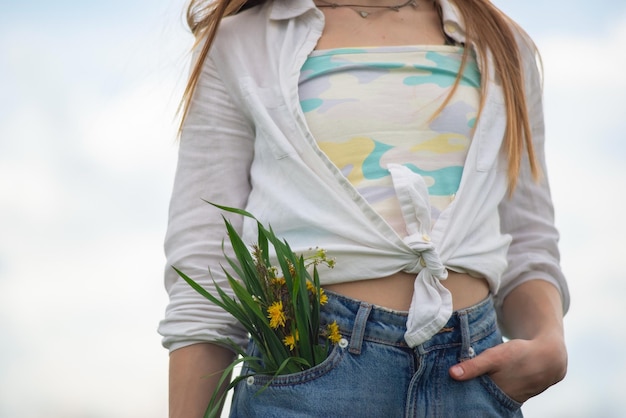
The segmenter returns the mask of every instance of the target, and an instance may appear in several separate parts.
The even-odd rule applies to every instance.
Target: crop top
[[[402,236],[408,235],[387,165],[391,163],[400,164],[423,176],[428,186],[432,223],[453,199],[458,189],[480,101],[480,75],[474,57],[470,54],[461,79],[452,97],[448,97],[456,80],[463,53],[463,47],[430,45],[357,48],[344,48],[312,51],[302,68],[299,83],[300,102],[308,125],[320,148],[373,208]]]

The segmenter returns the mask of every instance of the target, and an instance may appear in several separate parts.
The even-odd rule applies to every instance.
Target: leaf
[[[228,234],[230,240],[236,257],[240,265],[243,274],[240,278],[245,281],[248,278],[252,278],[256,277],[256,269],[254,260],[248,248],[232,225],[228,220],[224,219]]]
[[[225,211],[242,215],[256,220],[256,218],[250,213],[244,210],[236,208],[220,205],[203,199],[205,202],[213,206]]]
[[[311,322],[313,328],[319,329],[320,313],[320,308],[321,288],[319,279],[319,275],[316,265],[313,268],[313,283],[316,293],[314,296],[314,302],[312,303]]]
[[[329,346],[327,343],[322,345],[319,344],[315,346],[314,353],[315,361],[314,365],[317,365],[321,363],[328,357],[328,352]]]
[[[267,232],[260,222],[257,221],[258,239],[257,243],[260,249],[263,256],[263,262],[268,266],[272,265],[269,258],[269,249],[267,236]]]

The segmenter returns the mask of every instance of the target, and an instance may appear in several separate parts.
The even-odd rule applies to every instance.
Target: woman
[[[199,40],[186,97],[179,158],[166,241],[167,261],[210,289],[207,265],[218,285],[228,287],[220,271],[224,233],[222,214],[201,199],[248,210],[301,253],[317,245],[336,258],[336,268],[321,273],[321,283],[331,298],[324,310],[326,320],[338,320],[344,340],[316,371],[273,382],[265,391],[252,379],[237,385],[231,416],[521,416],[521,403],[564,378],[567,359],[561,320],[569,305],[567,286],[559,266],[558,240],[544,165],[541,87],[533,46],[527,35],[486,0],[399,0],[365,0],[335,3],[324,0],[192,1],[189,12],[191,26]],[[233,360],[233,353],[215,341],[227,337],[245,346],[247,336],[232,318],[209,304],[168,268],[165,281],[171,299],[160,330],[170,354],[170,417],[201,417],[222,370]],[[254,241],[254,224],[232,219],[248,243]],[[503,345],[499,329],[511,340]]]

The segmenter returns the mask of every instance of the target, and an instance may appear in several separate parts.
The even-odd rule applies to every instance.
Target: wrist
[[[559,382],[565,377],[568,363],[568,356],[565,341],[562,335],[555,333],[547,333],[536,337],[532,342],[535,347],[535,357],[544,363],[543,371],[546,379],[552,384]]]

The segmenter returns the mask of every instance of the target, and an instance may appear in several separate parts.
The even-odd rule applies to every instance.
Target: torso
[[[398,311],[408,311],[411,303],[415,278],[414,274],[400,272],[384,278],[341,283],[323,286],[328,290],[356,299]],[[449,271],[449,277],[441,283],[451,292],[453,301],[453,309],[457,310],[471,306],[485,299],[489,294],[489,287],[485,279],[473,277],[467,274],[458,273]]]
[[[320,8],[325,16],[325,27],[316,49],[329,49],[347,47],[385,46],[402,45],[443,45],[445,41],[440,18],[433,2],[417,0],[418,8],[407,6],[396,12],[388,10],[372,13],[366,18],[360,17],[355,11],[348,8]],[[334,292],[391,309],[405,311],[409,309],[412,297],[415,275],[401,272],[387,277],[329,285],[324,287]],[[452,293],[454,311],[473,305],[488,297],[489,287],[485,279],[473,277],[467,274],[449,272],[449,278],[441,283]],[[373,4],[394,4],[386,1],[383,3],[370,0]],[[369,0],[364,0],[359,4],[364,4]],[[363,9],[369,11],[376,9]]]

